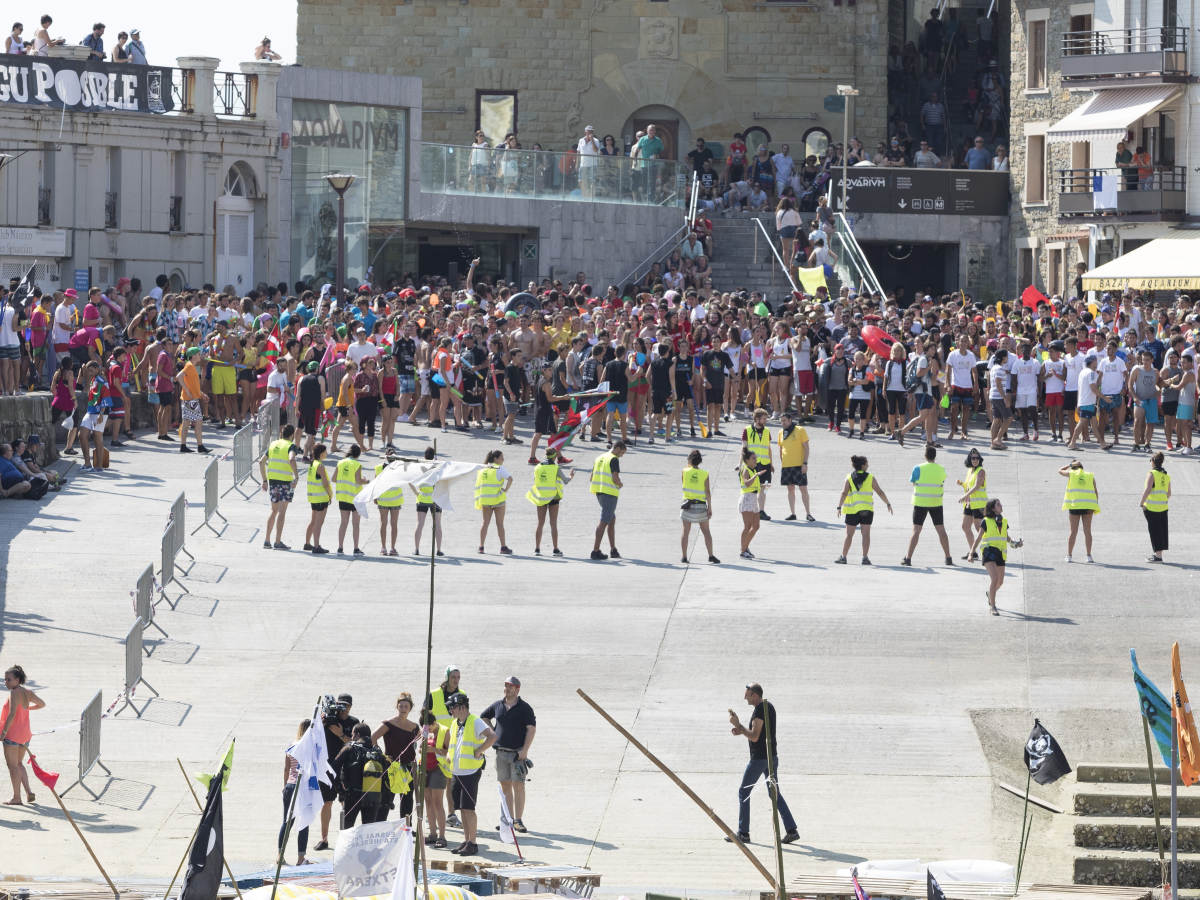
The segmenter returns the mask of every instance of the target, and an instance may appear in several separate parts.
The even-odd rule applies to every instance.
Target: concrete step
[[[1162,882],[1160,865],[1156,854],[1128,851],[1106,851],[1102,854],[1077,857],[1074,862],[1073,883],[1078,884],[1105,885],[1135,887],[1159,887]],[[1200,889],[1200,855],[1179,853],[1179,888],[1184,889]]]
[[[1085,789],[1074,794],[1074,813],[1081,816],[1124,817],[1152,818],[1154,811],[1148,784],[1143,790],[1132,790],[1126,784],[1088,784]],[[1181,793],[1178,797],[1178,812],[1181,817],[1200,818],[1200,796],[1190,793]],[[1169,786],[1159,785],[1158,810],[1160,816],[1169,815]]]
[[[1074,839],[1076,847],[1098,850],[1114,850],[1156,852],[1158,847],[1153,820],[1113,819],[1096,818],[1077,821],[1074,825]],[[1200,820],[1179,820],[1177,828],[1177,843],[1179,852],[1200,853]],[[1164,817],[1161,830],[1164,847],[1169,848],[1169,821]]]
[[[1149,770],[1145,764],[1090,764],[1076,766],[1076,783],[1100,783],[1149,784]],[[1170,785],[1170,773],[1167,767],[1155,767],[1155,777],[1159,786]]]

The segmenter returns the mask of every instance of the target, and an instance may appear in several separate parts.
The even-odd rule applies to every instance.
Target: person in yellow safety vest
[[[757,493],[759,520],[770,522],[771,518],[765,511],[766,490],[770,483],[773,471],[773,458],[771,433],[767,425],[767,410],[758,407],[753,413],[752,424],[743,430],[742,439],[743,449],[750,449],[756,455],[756,466],[759,477],[759,488]]]
[[[834,562],[838,564],[846,564],[848,554],[856,530],[861,526],[863,552],[861,565],[869,565],[870,530],[874,512],[873,494],[878,494],[886,504],[889,514],[893,513],[892,507],[880,485],[868,471],[868,461],[865,456],[853,455],[851,459],[853,470],[847,477],[837,505],[837,513],[845,513],[846,532],[841,555]]]
[[[1086,561],[1093,564],[1091,527],[1093,515],[1100,511],[1098,488],[1094,474],[1084,470],[1083,465],[1079,460],[1073,460],[1058,470],[1059,474],[1068,479],[1062,509],[1068,511],[1070,526],[1065,562],[1073,562],[1072,555],[1079,528],[1082,522],[1085,543]]]
[[[946,470],[936,462],[936,448],[931,444],[927,444],[924,453],[926,462],[914,467],[909,480],[914,484],[913,503],[913,530],[906,554],[900,565],[912,566],[912,556],[916,548],[923,525],[927,517],[931,519],[940,541],[947,567],[954,565],[950,551],[948,537],[945,531],[943,513],[943,498]]]
[[[968,549],[961,559],[972,562],[979,560],[977,549],[982,535],[982,522],[987,500],[987,475],[983,465],[983,456],[977,448],[971,448],[964,461],[968,473],[965,480],[961,479],[956,482],[965,491],[958,501],[963,509],[962,530],[966,538]]]
[[[512,484],[513,478],[503,465],[504,457],[501,450],[493,450],[488,452],[485,460],[486,466],[477,472],[474,493],[474,505],[482,514],[478,553],[484,553],[486,537],[490,522],[494,519],[500,543],[500,554],[510,555],[514,552],[507,546],[504,527],[504,521],[506,506],[506,495]]]
[[[479,792],[479,782],[485,760],[485,753],[496,741],[497,733],[476,716],[470,713],[468,699],[465,694],[458,692],[447,698],[447,706],[453,718],[450,725],[449,752],[453,777],[453,791],[454,805],[461,813],[464,842],[450,852],[463,856],[472,856],[478,854],[476,804]]]
[[[433,497],[434,485],[409,485],[417,498],[416,509],[416,517],[417,521],[414,536],[414,556],[421,556],[420,542],[427,514],[432,514],[433,521],[434,541],[437,556],[443,556],[442,545],[441,507],[435,503]],[[424,459],[428,461],[435,459],[436,454],[434,449],[431,445],[424,450]]]
[[[404,503],[404,489],[402,483],[388,489],[376,498],[375,502],[380,514],[380,528],[381,556],[399,556],[396,547],[399,513]],[[377,479],[397,457],[398,453],[393,447],[386,451],[385,461],[377,464],[374,470],[374,475]],[[390,551],[388,547],[387,535],[390,526],[391,534]]]
[[[362,476],[362,465],[359,461],[361,447],[356,444],[349,447],[348,456],[337,464],[335,472],[335,491],[341,518],[339,528],[337,554],[344,555],[344,539],[348,525],[353,522],[352,535],[354,543],[353,553],[356,557],[365,555],[359,546],[360,526],[361,517],[353,502],[361,487],[369,482]]]
[[[982,534],[982,562],[990,577],[989,587],[985,592],[990,613],[994,616],[999,615],[995,604],[997,593],[1004,580],[1008,545],[1018,548],[1024,543],[1008,534],[1008,522],[1003,516],[1002,502],[997,498],[992,498],[986,503]]]
[[[535,466],[533,484],[525,496],[537,508],[537,523],[535,533],[535,555],[541,555],[540,547],[545,523],[549,517],[553,549],[552,555],[556,557],[564,556],[558,545],[558,512],[563,493],[563,486],[571,481],[574,476],[573,470],[564,470],[558,463],[558,452],[554,449],[547,449],[545,461]]]
[[[619,461],[627,449],[624,440],[614,440],[612,450],[598,456],[593,465],[590,483],[590,492],[596,495],[600,508],[600,520],[594,534],[594,547],[590,559],[601,561],[610,558],[621,558],[615,544],[615,527],[617,502],[623,483],[620,476]],[[602,539],[607,532],[610,551],[606,556],[600,549]]]
[[[324,444],[317,444],[313,450],[313,460],[307,469],[306,478],[307,496],[311,509],[310,522],[306,530],[304,549],[316,555],[327,554],[329,549],[320,546],[320,536],[328,508],[335,491],[323,463],[328,450]]]
[[[754,448],[747,446],[743,446],[737,472],[740,491],[739,513],[742,520],[742,531],[740,537],[740,558],[753,560],[754,556],[749,548],[751,541],[761,526],[759,499],[762,488],[758,467],[758,458]]]
[[[281,538],[288,506],[293,499],[297,470],[295,459],[300,453],[300,449],[292,441],[296,429],[290,424],[285,424],[281,429],[280,438],[270,443],[266,453],[259,462],[263,491],[269,491],[270,510],[264,535],[263,548],[285,550],[291,549],[282,542]],[[274,528],[274,543],[270,540]]]
[[[432,711],[427,709],[422,712],[421,720],[423,727],[422,734],[425,750],[422,759],[425,777],[425,803],[428,832],[425,842],[427,846],[445,850],[448,846],[445,838],[446,820],[445,796],[450,776],[447,754],[449,729],[437,723]]]
[[[681,546],[682,553],[681,560],[685,565],[688,561],[688,543],[692,524],[698,524],[704,539],[710,563],[716,564],[720,562],[713,553],[713,543],[709,524],[712,517],[712,502],[711,483],[708,472],[700,468],[702,454],[697,450],[692,450],[687,458],[688,466],[683,469],[681,473],[683,497],[681,512],[682,527]]]
[[[456,693],[462,693],[460,685],[460,669],[452,663],[445,668],[443,682],[426,697],[422,708],[432,714],[436,723],[440,726],[448,728],[452,718],[446,704],[447,698]],[[460,822],[454,814],[453,795],[448,791],[445,796],[446,808],[443,825],[459,826]],[[447,767],[447,776],[451,775]]]
[[[1168,549],[1168,509],[1171,492],[1171,478],[1163,467],[1165,456],[1160,450],[1151,456],[1151,469],[1148,474],[1140,502],[1146,522],[1152,546],[1152,555],[1146,559],[1149,563],[1163,563],[1162,553]]]

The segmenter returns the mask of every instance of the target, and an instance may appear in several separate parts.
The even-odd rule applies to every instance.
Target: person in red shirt
[[[727,185],[744,180],[746,165],[746,159],[747,147],[744,141],[742,133],[735,133],[729,145],[729,152],[726,162],[725,180]]]
[[[54,361],[48,361],[48,352],[51,321],[49,306],[50,297],[43,293],[32,306],[29,319],[31,336],[30,346],[32,363],[31,382],[38,390],[42,384],[48,384],[53,375]]]
[[[129,406],[127,391],[129,383],[129,358],[125,347],[116,347],[110,359],[107,371],[109,397],[112,401],[112,406],[109,412],[110,436],[110,446],[118,447],[123,445],[117,438],[124,427],[127,437],[131,433],[125,425],[126,410]]]

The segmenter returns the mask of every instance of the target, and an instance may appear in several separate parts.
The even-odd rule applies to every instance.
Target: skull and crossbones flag
[[[1052,783],[1073,770],[1055,738],[1035,718],[1035,724],[1026,742],[1024,752],[1024,761],[1033,780],[1039,784],[1046,785]]]

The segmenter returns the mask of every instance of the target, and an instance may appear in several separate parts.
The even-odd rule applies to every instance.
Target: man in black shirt
[[[334,760],[345,744],[351,741],[354,726],[361,721],[349,714],[353,702],[350,694],[340,694],[337,698],[337,711],[329,716],[322,715],[322,719],[329,762],[332,766]],[[322,794],[323,804],[320,816],[321,836],[320,841],[314,846],[314,850],[329,850],[328,835],[333,803],[336,798],[339,786],[336,777],[331,785],[320,783],[320,789]]]
[[[319,364],[315,361],[308,364],[307,373],[300,378],[297,387],[297,416],[306,436],[304,448],[304,459],[310,462],[316,437],[319,431],[321,414],[324,399],[321,379],[318,374]]]
[[[417,327],[414,321],[404,324],[403,333],[393,343],[392,351],[396,361],[399,394],[398,421],[409,422],[409,412],[415,402],[415,363]]]
[[[496,752],[497,776],[513,819],[513,830],[523,833],[527,831],[522,819],[525,802],[525,786],[528,764],[528,753],[536,732],[536,719],[532,707],[519,696],[521,682],[517,676],[509,676],[504,683],[504,697],[492,704],[480,714],[480,718],[496,731],[498,737],[494,746]]]
[[[603,380],[608,382],[610,390],[616,392],[609,399],[607,404],[606,429],[608,447],[612,446],[613,438],[612,434],[614,417],[620,416],[620,436],[622,441],[627,441],[628,390],[629,385],[626,355],[626,348],[618,345],[615,349],[614,359],[605,365]]]
[[[746,686],[744,697],[748,705],[754,707],[748,726],[742,726],[736,713],[730,708],[729,713],[732,734],[744,736],[748,740],[750,756],[739,791],[739,816],[738,837],[744,843],[749,841],[750,795],[757,781],[771,773],[778,785],[777,722],[775,707],[763,699],[763,689],[757,682]],[[776,803],[786,832],[781,843],[791,843],[799,839],[796,823],[778,787],[772,787],[768,778],[768,790],[774,790]]]
[[[657,431],[660,426],[665,427],[665,440],[669,442],[671,438],[671,416],[668,408],[675,397],[674,361],[671,357],[671,345],[668,340],[657,345],[657,356],[651,361],[651,432],[648,442],[653,445]]]
[[[711,149],[707,148],[706,144],[703,138],[697,138],[695,149],[689,152],[687,156],[693,167],[693,170],[696,175],[700,175],[704,170],[706,161],[710,161],[714,158]]]
[[[726,369],[733,369],[733,363],[727,352],[718,348],[714,348],[705,351],[701,356],[701,367],[706,395],[708,436],[711,440],[716,435],[724,435],[719,429],[720,418],[724,395]]]

